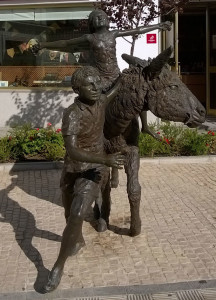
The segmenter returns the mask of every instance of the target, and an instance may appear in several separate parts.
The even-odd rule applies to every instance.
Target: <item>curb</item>
[[[49,294],[40,294],[35,291],[24,292],[6,293],[0,294],[0,299],[3,300],[74,300],[178,300],[194,300],[215,299],[216,289],[215,291],[216,279],[206,280],[182,282],[162,284],[139,285],[123,286],[114,286],[100,287],[84,288],[64,289],[62,290],[58,289]],[[201,296],[203,292],[206,297]]]
[[[29,162],[11,163],[0,163],[0,171],[18,171],[43,170],[59,169],[63,168],[63,161],[55,161],[51,162]]]
[[[204,155],[202,156],[186,156],[168,157],[164,157],[146,158],[141,158],[140,160],[140,164],[175,164],[202,163],[211,163],[216,162],[216,155]]]
[[[170,157],[140,158],[140,164],[172,164],[205,163],[211,163],[216,162],[216,155],[209,155],[205,156],[188,156]],[[0,163],[0,171],[22,171],[39,170],[43,170],[62,169],[63,167],[64,162],[62,161],[55,161],[51,162],[30,162],[8,163]]]

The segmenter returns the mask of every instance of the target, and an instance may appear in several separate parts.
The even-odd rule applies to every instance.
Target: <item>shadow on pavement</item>
[[[2,216],[0,219],[1,222],[5,222],[10,223],[13,228],[15,234],[15,238],[19,246],[27,257],[35,266],[38,272],[34,287],[36,291],[40,290],[43,283],[47,278],[49,271],[45,268],[40,252],[33,246],[32,241],[33,237],[38,237],[50,240],[57,241],[61,242],[61,236],[46,230],[37,229],[35,219],[33,214],[26,209],[21,206],[8,195],[14,188],[17,184],[17,178],[11,177],[11,184],[7,188],[0,190],[0,199],[2,199],[0,207],[0,212]]]
[[[34,215],[25,208],[20,205],[17,201],[13,200],[10,194],[17,186],[27,194],[33,196],[37,199],[41,199],[52,203],[56,205],[62,206],[59,187],[60,179],[60,174],[59,170],[53,170],[48,174],[40,171],[40,170],[32,172],[29,170],[28,176],[22,171],[17,171],[16,164],[10,172],[11,178],[11,183],[4,189],[0,190],[0,198],[2,202],[0,206],[0,212],[2,216],[0,221],[10,223],[14,230],[16,242],[30,261],[34,264],[37,271],[37,277],[34,284],[34,288],[36,292],[41,293],[43,285],[47,280],[50,271],[44,266],[42,257],[40,253],[32,243],[33,237],[37,237],[60,242],[61,240],[61,236],[46,230],[43,230],[36,227],[36,223]],[[125,228],[121,228],[113,225],[109,225],[109,230],[119,235],[129,235],[129,229]],[[95,220],[93,210],[91,210],[84,220],[90,223],[93,228],[97,229],[97,221]],[[45,173],[45,179],[43,177]],[[32,178],[29,176],[35,176]]]

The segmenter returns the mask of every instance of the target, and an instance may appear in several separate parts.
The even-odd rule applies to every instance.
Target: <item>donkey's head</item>
[[[144,61],[138,60],[138,65],[142,67],[145,79],[148,84],[147,92],[145,98],[147,108],[155,115],[163,119],[178,122],[182,122],[190,127],[195,127],[204,122],[205,120],[205,109],[199,101],[181,80],[177,74],[171,71],[169,66],[167,63],[171,55],[172,51],[171,47],[164,51],[155,58],[147,63]]]

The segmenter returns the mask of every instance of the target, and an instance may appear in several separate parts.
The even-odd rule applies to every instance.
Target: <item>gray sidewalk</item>
[[[190,159],[183,160],[169,160],[143,160],[140,169],[140,181],[142,188],[141,214],[142,220],[142,232],[140,236],[132,238],[127,235],[130,221],[129,205],[126,192],[126,178],[124,172],[120,172],[120,184],[118,188],[112,190],[112,208],[110,222],[110,230],[104,233],[97,233],[89,222],[84,222],[84,235],[86,242],[86,247],[76,256],[67,261],[61,283],[57,291],[48,295],[41,295],[36,292],[45,279],[57,256],[60,245],[61,236],[65,223],[61,203],[59,185],[60,169],[18,171],[9,171],[9,168],[0,168],[0,267],[0,299],[71,299],[75,297],[93,297],[93,299],[132,299],[172,299],[216,299],[214,290],[205,290],[216,286],[216,161],[204,159],[192,164]],[[181,298],[180,292],[173,293],[178,290],[190,290],[203,288],[202,294],[211,295],[207,298],[197,291],[197,296]],[[156,293],[165,293],[162,298]],[[149,292],[153,296],[146,296]]]

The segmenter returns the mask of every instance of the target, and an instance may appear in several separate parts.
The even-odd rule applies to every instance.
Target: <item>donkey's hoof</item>
[[[141,224],[137,226],[131,226],[130,229],[129,235],[133,237],[134,237],[140,234],[141,232]]]
[[[99,232],[103,232],[107,230],[107,224],[105,220],[101,218],[98,219],[97,230]]]

